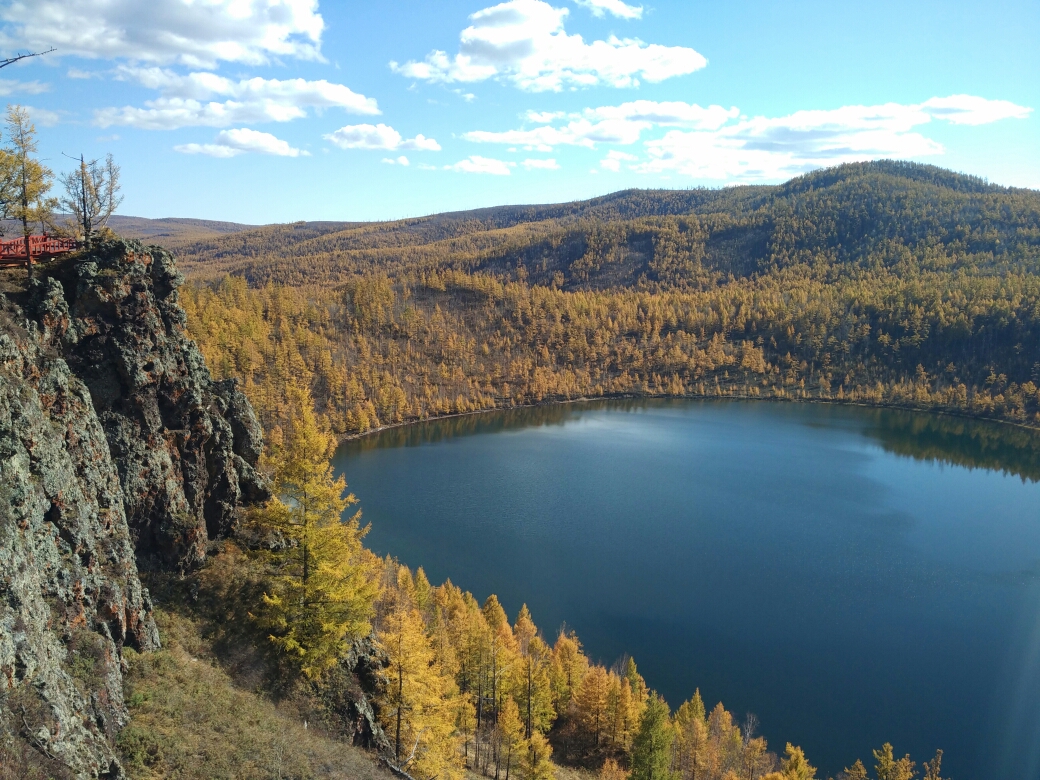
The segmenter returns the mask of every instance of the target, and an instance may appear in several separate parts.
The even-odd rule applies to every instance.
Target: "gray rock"
[[[46,343],[68,328],[67,314],[55,298],[51,314],[41,324],[20,322],[21,312],[0,299],[0,740],[20,739],[41,761],[67,768],[74,777],[120,777],[122,773],[111,740],[128,718],[122,696],[121,653],[124,646],[150,651],[159,641],[147,595],[139,581],[123,506],[124,498],[119,478],[87,389]],[[37,291],[41,299],[53,298],[54,288],[48,285]]]
[[[262,431],[251,406],[234,381],[214,382],[195,343],[187,336],[184,313],[178,303],[177,289],[183,281],[167,251],[132,241],[112,241],[101,244],[65,275],[65,287],[51,278],[34,297],[34,316],[41,322],[45,337],[62,353],[74,373],[85,382],[103,426],[123,485],[127,518],[140,566],[168,570],[189,570],[202,564],[208,542],[232,534],[240,504],[264,501],[271,493],[256,467],[263,445]]]

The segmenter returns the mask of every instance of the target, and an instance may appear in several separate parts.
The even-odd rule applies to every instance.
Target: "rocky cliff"
[[[207,540],[226,536],[233,530],[237,505],[266,499],[268,490],[255,468],[262,448],[262,431],[250,405],[233,381],[213,382],[197,347],[186,334],[184,313],[177,302],[177,287],[184,281],[166,250],[123,241],[103,244],[89,257],[68,265],[59,279],[52,278],[38,289],[31,308],[73,371],[87,386],[104,430],[124,489],[126,513],[140,566],[191,569],[203,562]]]
[[[269,492],[256,467],[262,444],[261,430],[248,402],[232,382],[213,382],[194,343],[187,337],[176,291],[181,279],[169,254],[157,248],[117,240],[51,268],[23,295],[20,306],[0,294],[0,775],[91,778],[123,776],[112,743],[127,717],[122,697],[121,654],[124,646],[146,651],[159,645],[148,596],[138,578],[137,565],[181,571],[201,565],[209,540],[231,533],[239,504],[265,499]]]

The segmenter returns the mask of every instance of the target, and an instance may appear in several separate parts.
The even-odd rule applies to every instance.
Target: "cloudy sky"
[[[55,52],[2,70],[0,91],[8,102],[30,106],[40,133],[42,154],[57,171],[69,166],[63,154],[97,156],[111,152],[124,169],[125,214],[222,219],[254,223],[308,219],[385,219],[488,205],[572,200],[632,187],[681,188],[781,181],[808,170],[847,161],[888,157],[923,161],[1018,186],[1040,188],[1040,4],[1033,0],[841,2],[681,0],[511,0],[497,5],[477,0],[342,2],[291,0],[0,0],[0,46],[7,54],[55,47]]]

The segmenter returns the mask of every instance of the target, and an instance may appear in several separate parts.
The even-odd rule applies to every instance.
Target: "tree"
[[[120,193],[120,167],[114,163],[112,155],[108,153],[103,164],[97,159],[86,161],[82,154],[79,159],[79,166],[76,171],[62,174],[60,180],[65,190],[65,196],[60,201],[60,207],[72,216],[76,228],[81,231],[84,242],[89,244],[95,231],[104,227],[123,199]]]
[[[539,732],[535,731],[526,743],[527,748],[524,755],[522,765],[522,773],[524,780],[555,780],[555,771],[551,762],[552,748],[544,736]]]
[[[514,685],[515,696],[520,707],[525,729],[525,738],[530,738],[534,730],[548,731],[556,714],[553,709],[549,673],[551,650],[538,635],[538,631],[525,604],[521,609],[513,629],[513,634],[521,658],[515,666]]]
[[[839,775],[839,780],[868,780],[868,774],[866,769],[861,760],[857,760],[850,768],[846,768]]]
[[[580,642],[573,632],[569,634],[561,632],[553,648],[553,658],[551,670],[551,680],[554,708],[559,713],[566,712],[577,689],[589,669],[589,661],[582,651]]]
[[[596,665],[590,668],[579,684],[573,698],[578,723],[584,736],[584,744],[587,750],[591,751],[600,748],[602,736],[608,725],[607,711],[611,684],[610,675],[604,667]]]
[[[936,754],[932,762],[924,762],[925,774],[923,780],[943,780],[941,777],[941,763],[943,754],[943,750],[937,750]]]
[[[880,750],[874,750],[873,755],[877,762],[875,768],[878,780],[912,780],[916,775],[914,762],[910,760],[909,754],[898,760],[894,759],[893,746],[889,743],[885,743]]]
[[[502,763],[502,755],[505,755],[505,780],[509,780],[510,773],[514,762],[514,755],[522,746],[524,742],[524,726],[519,709],[515,701],[511,699],[506,699],[500,712],[497,727],[500,736],[499,767]]]
[[[342,476],[334,479],[329,459],[335,446],[335,438],[318,427],[308,391],[294,386],[290,392],[294,399],[295,416],[286,435],[273,437],[269,458],[274,467],[274,497],[263,507],[253,512],[251,519],[256,528],[275,537],[274,550],[260,554],[269,560],[272,572],[269,587],[254,618],[270,632],[270,640],[307,676],[314,679],[333,666],[351,641],[370,632],[377,589],[372,556],[360,543],[368,528],[360,528],[360,512],[344,522],[341,515],[357,498],[345,494],[346,484]]]
[[[389,661],[380,699],[382,720],[393,741],[395,766],[417,777],[452,776],[458,774],[461,761],[460,740],[455,725],[459,711],[454,701],[455,690],[453,681],[438,666],[421,614],[406,598],[396,602],[377,633],[377,638]]]
[[[781,770],[781,776],[786,780],[816,780],[816,768],[809,764],[802,749],[787,743],[786,750],[786,758],[782,761]]]
[[[630,780],[672,780],[674,774],[670,769],[672,744],[674,740],[674,732],[669,716],[669,708],[663,699],[654,692],[650,696],[640,720],[639,729],[633,741]]]
[[[676,712],[674,719],[676,731],[676,764],[681,776],[696,780],[702,776],[701,770],[706,761],[706,753],[709,740],[706,710],[698,688],[692,699],[682,704]]]
[[[3,167],[10,178],[3,188],[10,199],[3,202],[4,216],[22,223],[28,276],[32,279],[33,269],[29,238],[32,234],[31,223],[44,223],[48,220],[56,204],[56,199],[45,197],[52,185],[53,173],[36,159],[37,146],[36,131],[27,111],[24,107],[11,104],[8,108],[6,121],[8,133],[12,146],[4,153],[10,156]]]

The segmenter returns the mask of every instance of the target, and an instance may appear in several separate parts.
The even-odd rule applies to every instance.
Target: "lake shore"
[[[1040,434],[1040,425],[1032,425],[996,417],[988,417],[964,412],[956,409],[887,403],[868,403],[864,401],[814,397],[803,398],[741,394],[714,395],[704,394],[627,394],[621,394],[550,400],[440,415],[377,426],[361,433],[345,433],[336,435],[338,444],[365,438],[381,432],[420,424],[507,411],[584,403],[631,400],[663,400],[744,401],[831,405],[878,409],[889,409],[950,417],[981,422],[993,423]]]

